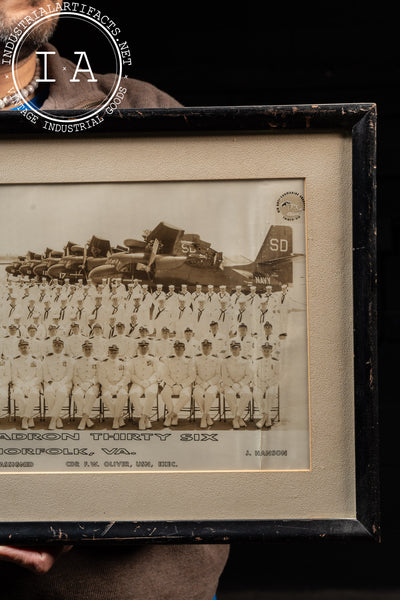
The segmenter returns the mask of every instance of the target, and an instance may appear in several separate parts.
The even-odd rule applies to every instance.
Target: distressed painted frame
[[[366,539],[380,540],[377,378],[376,219],[376,107],[373,103],[353,104],[237,107],[128,110],[121,111],[106,119],[100,128],[90,135],[122,136],[139,135],[193,135],[256,132],[282,133],[289,131],[311,134],[326,131],[343,131],[352,136],[353,170],[353,244],[354,362],[356,490],[356,519],[337,519],[216,521],[96,522],[0,522],[0,543],[18,545],[52,544],[65,540],[73,544],[102,543],[230,543],[238,541],[254,541]],[[0,136],[8,138],[54,135],[41,131],[15,114],[2,112],[0,116]],[[74,110],[62,114],[73,116]]]

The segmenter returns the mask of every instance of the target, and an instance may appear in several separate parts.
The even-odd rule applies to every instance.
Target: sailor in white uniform
[[[201,411],[201,418],[200,427],[205,428],[213,424],[213,420],[210,415],[210,410],[215,402],[220,388],[221,376],[221,361],[216,355],[212,354],[212,343],[209,339],[205,339],[201,342],[202,354],[195,357],[195,365],[196,375],[195,384],[193,392],[193,396]]]
[[[267,342],[262,345],[263,356],[258,358],[255,362],[254,385],[253,395],[255,404],[257,405],[262,416],[256,425],[260,429],[264,427],[270,428],[272,424],[271,417],[271,409],[278,396],[278,362],[272,358],[272,353],[273,349],[272,345]]]
[[[102,398],[104,403],[110,412],[113,420],[112,428],[117,429],[125,425],[125,420],[123,414],[124,408],[127,404],[128,396],[128,385],[130,381],[128,365],[126,361],[119,357],[119,347],[115,344],[111,344],[108,349],[108,356],[99,364],[98,373],[98,379],[102,389]]]
[[[185,350],[185,343],[180,340],[175,340],[174,345],[175,354],[167,358],[164,364],[165,368],[163,379],[164,379],[165,385],[161,393],[162,399],[167,409],[167,414],[164,423],[167,427],[178,424],[178,414],[183,407],[190,402],[192,389],[192,385],[195,379],[196,374],[193,359],[184,356]]]
[[[222,361],[222,382],[224,394],[228,405],[232,414],[232,423],[234,430],[247,425],[243,418],[244,412],[251,398],[251,394],[250,385],[252,376],[250,360],[241,356],[241,347],[240,343],[236,341],[230,342],[231,354]]]
[[[62,428],[63,424],[61,415],[64,404],[67,404],[72,387],[73,361],[70,356],[64,352],[64,340],[56,336],[53,340],[53,352],[46,355],[43,360],[43,371],[44,393],[45,398],[48,408],[48,414],[50,417],[49,429]]]
[[[154,353],[157,358],[163,363],[167,358],[173,354],[173,343],[170,338],[170,332],[168,327],[164,326],[161,330],[161,336],[154,341]]]
[[[74,321],[71,324],[69,335],[65,339],[66,352],[73,358],[82,355],[82,345],[86,338],[80,331],[80,327],[79,323]]]
[[[130,400],[133,406],[135,411],[139,416],[139,421],[138,426],[140,430],[151,428],[150,418],[157,398],[158,389],[158,385],[160,377],[160,363],[156,357],[148,354],[149,344],[148,339],[141,339],[138,344],[138,355],[133,358],[130,365],[130,379],[132,383],[129,393]]]
[[[94,424],[90,417],[95,402],[99,394],[99,388],[97,371],[99,362],[92,354],[93,346],[91,341],[86,338],[81,345],[82,354],[75,358],[73,369],[73,380],[72,399],[76,406],[77,410],[77,416],[82,417],[77,429],[83,430],[87,427],[92,427]]]
[[[39,404],[40,389],[42,378],[42,368],[40,359],[32,355],[29,348],[29,341],[21,338],[19,342],[20,355],[16,356],[13,360],[11,366],[11,375],[13,392],[13,396],[20,415],[22,418],[21,425],[22,429],[27,429],[34,426],[34,421],[33,416],[35,404]]]

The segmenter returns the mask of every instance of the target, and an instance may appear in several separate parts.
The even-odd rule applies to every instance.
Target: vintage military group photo
[[[43,233],[34,251],[25,246],[26,240],[21,235],[15,248],[20,250],[12,259],[4,255],[0,271],[0,428],[17,430],[269,430],[290,424],[291,403],[295,408],[297,399],[292,396],[306,378],[306,367],[299,378],[287,376],[296,374],[299,347],[302,349],[301,363],[306,366],[305,246],[298,251],[298,229],[304,236],[304,224],[277,216],[274,209],[276,201],[268,203],[268,213],[275,218],[253,226],[259,228],[256,252],[246,260],[228,260],[222,244],[219,246],[208,240],[192,215],[185,216],[192,226],[189,231],[175,209],[168,219],[150,223],[152,215],[145,215],[152,228],[142,229],[132,226],[132,237],[121,236],[117,241],[96,232],[85,240],[74,239],[75,229],[67,230],[54,248],[53,238]],[[307,407],[303,399],[308,395],[305,383],[298,396],[297,409],[293,409],[293,427],[300,411],[302,420],[307,421]]]

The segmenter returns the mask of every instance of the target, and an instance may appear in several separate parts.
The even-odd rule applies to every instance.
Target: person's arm
[[[46,574],[53,566],[58,557],[64,553],[69,551],[73,547],[70,545],[58,545],[45,548],[22,548],[11,546],[0,546],[0,560],[11,562],[28,569],[39,574]]]

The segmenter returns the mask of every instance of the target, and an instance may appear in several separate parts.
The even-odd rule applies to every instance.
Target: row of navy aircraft
[[[151,286],[158,284],[167,285],[187,284],[189,288],[199,284],[216,286],[225,285],[229,288],[239,285],[246,287],[253,285],[262,290],[268,284],[279,288],[283,284],[293,283],[293,261],[304,255],[293,254],[293,234],[291,226],[271,225],[257,255],[254,260],[243,259],[242,264],[238,264],[212,248],[211,244],[202,240],[198,234],[186,234],[184,229],[161,222],[152,230],[144,232],[142,240],[134,239],[124,240],[123,246],[112,247],[109,240],[103,239],[94,235],[84,246],[69,241],[61,252],[47,248],[42,255],[30,251],[6,267],[7,273],[14,276],[22,276],[34,279],[63,280],[68,278],[71,283],[81,279],[85,282],[100,283],[105,280],[120,279],[126,284],[136,279]]]

